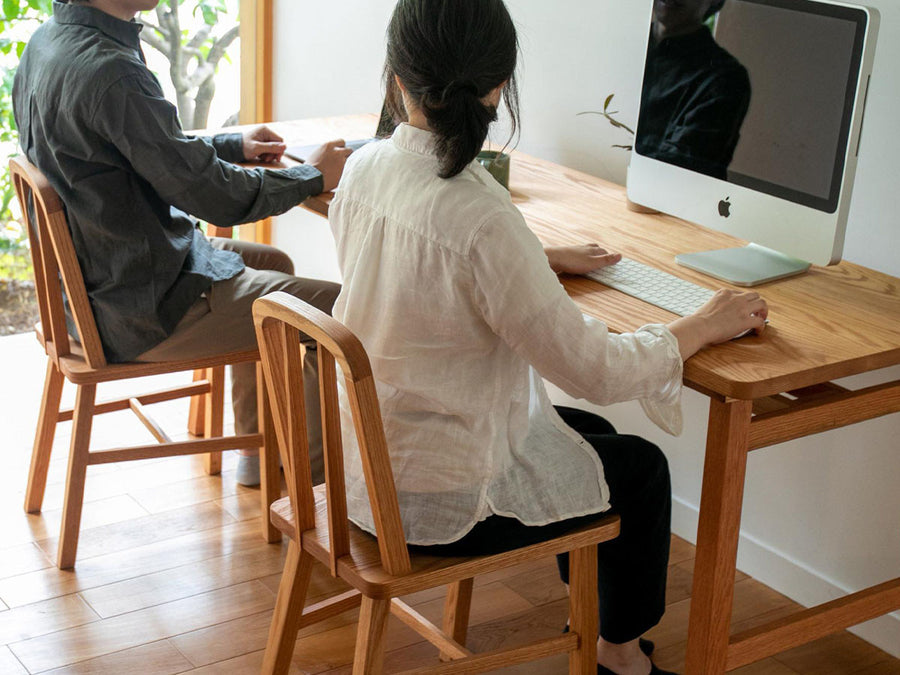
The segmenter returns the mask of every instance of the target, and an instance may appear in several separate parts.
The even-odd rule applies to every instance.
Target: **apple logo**
[[[730,216],[730,210],[731,204],[729,201],[730,197],[726,197],[725,199],[718,202],[718,212],[720,216],[727,218]]]

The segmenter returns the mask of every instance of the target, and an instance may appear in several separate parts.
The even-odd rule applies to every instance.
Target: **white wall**
[[[900,415],[895,415],[755,452],[749,457],[738,567],[807,606],[898,576],[900,569]],[[642,46],[649,4],[614,0],[507,0],[518,26],[522,51],[520,74],[522,133],[519,149],[623,184],[628,154],[609,146],[629,140],[600,117],[576,113],[601,107],[606,95],[613,92],[623,120],[636,119]],[[282,119],[357,112],[377,112],[381,101],[380,78],[385,28],[394,0],[347,0],[310,9],[310,3],[276,2],[276,117]],[[900,137],[897,131],[900,90],[900,4],[894,0],[866,0],[881,11],[882,21],[845,247],[847,259],[900,277],[900,191],[897,186]],[[688,390],[685,394],[686,432],[678,439],[667,437],[647,422],[636,405],[622,404],[602,410],[621,430],[644,435],[664,448],[671,464],[675,502],[673,531],[689,540],[695,541],[708,405],[705,398]],[[325,221],[295,212],[276,227],[276,241],[298,258],[298,267],[306,273],[338,278]],[[894,615],[862,625],[859,634],[900,657],[900,616]],[[900,367],[856,379],[853,385],[900,378]],[[558,402],[568,400],[556,391]]]

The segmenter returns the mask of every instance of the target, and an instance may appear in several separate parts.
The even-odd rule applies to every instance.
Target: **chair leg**
[[[390,607],[390,598],[374,599],[363,595],[359,618],[359,623],[353,664],[352,675],[382,675],[383,667],[387,621]]]
[[[287,556],[279,587],[273,618],[270,627],[262,669],[263,675],[279,675],[288,673],[302,614],[305,604],[305,599],[311,575],[313,560],[309,553],[300,550],[299,545],[292,539],[288,546]]]
[[[597,579],[598,552],[595,544],[570,552],[570,606],[571,630],[580,636],[578,649],[569,654],[569,675],[591,675],[595,673],[597,665],[596,644],[598,636],[599,606]]]
[[[205,402],[208,395],[191,396],[190,402],[188,426],[188,433],[199,438],[205,435]],[[206,369],[195,369],[193,372],[193,382],[207,379]]]
[[[59,569],[67,569],[74,566],[77,551],[87,466],[96,392],[96,385],[80,385],[77,390],[64,503],[57,561]]]
[[[442,628],[444,633],[452,637],[454,641],[464,646],[466,641],[474,578],[468,578],[449,585],[444,605],[444,611]],[[450,661],[452,657],[448,654],[441,652],[440,661]]]
[[[27,513],[37,513],[41,510],[59,411],[60,401],[65,378],[58,369],[52,359],[48,359],[44,388],[32,454],[24,507]]]
[[[210,393],[205,397],[204,428],[204,438],[211,438],[223,436],[224,418],[224,390],[225,366],[217,366],[206,369],[209,377],[211,386]],[[208,475],[215,475],[221,473],[222,461],[222,452],[210,452],[205,455],[205,470]]]
[[[263,538],[270,543],[280,542],[283,534],[270,522],[269,511],[272,503],[281,497],[281,473],[279,467],[279,454],[275,429],[271,409],[260,363],[256,363],[258,425],[263,435],[263,445],[259,451],[261,489],[260,491]]]

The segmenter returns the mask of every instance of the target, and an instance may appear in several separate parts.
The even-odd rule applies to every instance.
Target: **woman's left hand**
[[[584,274],[600,268],[615,264],[621,260],[621,254],[610,252],[594,243],[572,246],[545,246],[544,250],[550,265],[555,273]]]

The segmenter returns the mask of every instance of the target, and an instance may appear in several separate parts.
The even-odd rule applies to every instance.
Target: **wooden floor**
[[[258,673],[284,554],[282,546],[264,544],[259,533],[258,490],[237,487],[234,480],[235,457],[226,455],[222,477],[205,476],[199,458],[182,458],[89,468],[78,564],[73,572],[61,572],[54,568],[69,428],[63,424],[58,435],[43,514],[28,516],[21,509],[43,369],[42,356],[32,335],[0,339],[0,411],[3,433],[2,470],[0,474],[0,673],[136,673],[152,675]],[[551,560],[476,580],[469,647],[479,652],[535,635],[553,636],[566,622],[565,592]],[[900,675],[900,661],[846,632],[735,671],[747,675]],[[656,641],[658,666],[679,671],[683,664],[694,548],[682,540],[673,537],[666,616],[648,636]],[[350,674],[356,617],[352,612],[299,635],[292,673]],[[735,588],[734,626],[744,628],[791,611],[795,603],[740,573]],[[436,653],[392,618],[388,640],[388,671],[436,661]],[[114,413],[95,427],[95,438],[104,445],[149,441],[149,435],[126,413]],[[157,412],[173,432],[185,429],[186,404],[176,402],[157,406]],[[530,675],[566,673],[564,657],[503,671]],[[426,617],[439,616],[442,593],[430,591],[407,600]],[[313,593],[323,595],[337,587],[319,568],[313,578]]]

